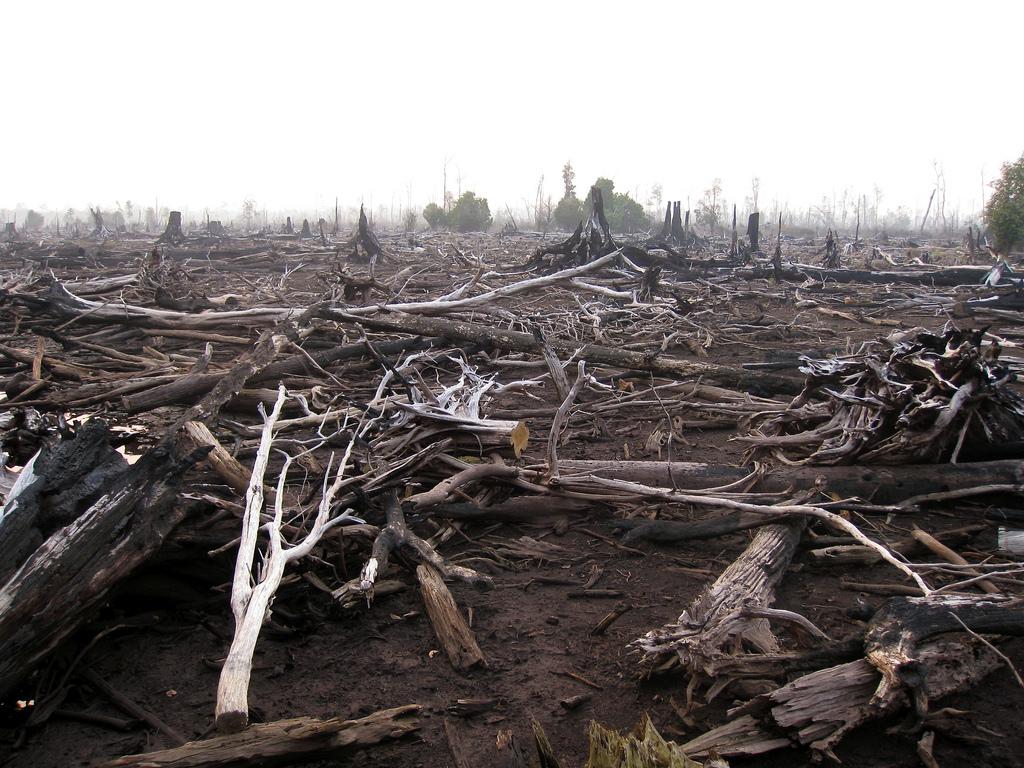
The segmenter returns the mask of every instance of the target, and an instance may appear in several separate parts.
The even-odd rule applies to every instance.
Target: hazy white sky
[[[561,194],[560,168],[571,158],[581,193],[600,174],[644,200],[652,183],[662,183],[666,199],[696,197],[719,176],[727,198],[743,201],[753,176],[760,176],[762,208],[777,198],[801,207],[848,188],[855,195],[882,188],[882,207],[923,208],[934,182],[933,161],[944,165],[950,204],[966,212],[979,206],[982,169],[988,179],[1024,151],[1024,100],[1020,96],[1020,59],[1015,43],[1024,25],[1024,3],[1016,2],[669,2],[360,2],[56,2],[17,0],[3,5],[0,66],[6,85],[1,125],[0,204],[63,207],[128,200],[180,207],[238,207],[247,196],[270,208],[331,207],[336,193],[346,203],[422,204],[440,198],[443,162],[448,157],[449,185],[487,196],[494,211],[532,199],[541,173],[555,201]]]

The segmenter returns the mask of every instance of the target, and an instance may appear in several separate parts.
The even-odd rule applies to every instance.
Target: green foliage
[[[1008,256],[1013,247],[1024,242],[1024,154],[1016,162],[1003,164],[1001,175],[993,184],[993,193],[987,203],[985,211],[988,230],[992,236],[994,249],[1000,256]]]
[[[23,226],[24,231],[36,231],[42,229],[45,223],[45,220],[43,215],[31,209],[27,212]]]
[[[612,231],[631,233],[650,228],[650,220],[642,206],[627,193],[618,193],[614,191],[614,182],[610,179],[601,177],[593,184],[601,190],[605,213]]]
[[[570,197],[564,197],[557,205],[554,211],[554,219],[559,229],[564,230],[572,231],[583,218],[583,204],[574,194]]]
[[[481,231],[486,231],[492,222],[491,216],[486,198],[477,198],[475,193],[466,191],[457,201],[449,214],[449,221],[453,228],[460,232]]]
[[[424,209],[422,213],[423,218],[431,229],[437,229],[446,225],[448,220],[448,217],[443,208],[435,203],[429,203]]]

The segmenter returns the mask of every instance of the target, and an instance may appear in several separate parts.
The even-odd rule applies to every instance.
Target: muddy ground
[[[463,676],[454,672],[436,642],[408,568],[398,571],[408,588],[356,610],[343,611],[326,595],[299,578],[282,588],[257,650],[250,695],[254,718],[266,721],[301,715],[357,717],[387,707],[416,703],[425,707],[418,736],[315,765],[454,766],[450,742],[460,744],[467,766],[500,765],[494,737],[505,728],[526,739],[533,718],[542,724],[565,767],[584,765],[589,722],[627,730],[647,712],[663,735],[681,742],[722,722],[726,708],[752,691],[727,691],[709,705],[684,715],[686,679],[676,674],[643,678],[631,641],[671,620],[744,549],[753,531],[675,546],[623,546],[612,523],[617,516],[646,514],[691,519],[706,513],[650,507],[628,510],[597,507],[538,525],[468,522],[438,547],[445,558],[487,569],[497,585],[488,593],[455,582],[451,590],[470,621],[488,665]],[[77,661],[191,739],[210,734],[218,674],[233,628],[228,599],[233,550],[195,562],[197,549],[170,543],[154,561],[118,589],[100,615],[63,650],[56,667],[83,653]],[[963,301],[981,290],[879,285],[776,284],[713,275],[677,286],[696,310],[686,316],[701,329],[656,319],[682,334],[669,345],[676,356],[731,365],[775,363],[779,372],[798,354],[843,350],[896,329],[941,328],[950,318],[948,298]],[[126,716],[72,673],[59,712],[39,728],[20,729],[24,716],[5,701],[0,739],[0,764],[15,767],[86,766],[115,756],[170,746],[167,736],[139,726],[124,732],[71,719],[78,712]],[[1024,737],[1018,723],[1024,692],[1004,667],[973,690],[931,704],[956,711],[937,732],[934,755],[940,765],[1010,766],[1024,764]],[[523,269],[537,237],[502,238],[430,235],[411,244],[403,237],[383,240],[399,257],[376,275],[382,282],[411,265],[405,295],[438,296],[473,274],[472,253],[497,270]],[[838,567],[815,564],[800,550],[780,586],[778,606],[797,610],[835,639],[851,635],[885,598],[842,589],[840,578],[888,584],[899,579],[885,566]],[[281,267],[225,269],[226,259],[204,267],[204,248],[174,258],[189,280],[207,296],[234,293],[270,304],[307,305],[329,289],[330,255],[280,257],[301,247],[282,241],[274,257],[307,265],[289,277]],[[585,393],[558,455],[563,458],[667,458],[647,444],[664,417],[656,407],[595,412],[586,405],[605,403],[601,393]],[[25,284],[48,273],[65,280],[131,274],[139,269],[150,244],[139,242],[82,243],[86,259],[40,258],[40,245],[8,250],[0,267]],[[918,766],[917,734],[898,733],[898,717],[861,728],[845,739],[835,753],[847,766]],[[732,429],[687,428],[672,448],[673,460],[739,465],[743,453]],[[489,404],[496,414],[523,413],[533,436],[521,462],[542,463],[555,396],[547,387],[528,402],[512,392]],[[563,318],[578,312],[571,292],[559,289],[517,299],[514,312],[540,318],[553,329],[579,330]],[[129,450],[139,452],[187,403],[131,417],[110,402],[79,410],[145,430]],[[933,532],[965,524],[956,505],[907,520],[871,519],[869,532],[884,540],[905,534],[913,522]],[[3,344],[33,350],[32,316],[8,305],[3,310]],[[609,319],[609,343],[652,343],[642,314]],[[293,569],[332,575],[333,585],[357,575],[363,559],[357,552]],[[811,753],[796,748],[730,764],[737,766],[810,766]],[[504,546],[525,535],[553,546],[546,560],[503,553]],[[231,494],[208,469],[198,468],[188,478],[187,494]],[[639,390],[653,382],[650,375],[597,368],[597,379]],[[971,560],[996,551],[995,523],[959,548]],[[986,317],[992,332],[1012,342],[1023,337],[1017,319]],[[353,363],[334,371],[340,380],[378,375],[372,363]],[[575,598],[569,594],[596,576],[595,587],[615,591],[609,598]],[[158,352],[195,355],[198,343],[164,338]],[[821,243],[787,243],[787,256],[809,262]],[[630,608],[601,635],[591,634],[596,624],[619,603]],[[489,699],[486,711],[466,716],[456,710],[457,699]],[[956,243],[935,245],[932,260],[963,260]],[[1024,641],[1014,640],[1000,646],[1019,667],[1024,666]],[[853,320],[797,307],[805,299],[852,315]],[[121,342],[120,350],[139,355],[153,341],[142,338]],[[218,347],[214,360],[227,365],[238,350]],[[883,246],[901,260],[918,255],[894,244]],[[439,524],[429,520],[416,523],[422,534],[436,533]],[[228,416],[254,425],[259,420],[251,411]],[[961,318],[960,325],[981,325],[980,318]],[[526,366],[516,378],[543,372]],[[145,303],[141,287],[131,303]],[[782,631],[786,645],[799,642]]]

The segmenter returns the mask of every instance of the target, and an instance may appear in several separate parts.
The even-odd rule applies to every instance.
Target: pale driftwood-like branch
[[[99,764],[99,768],[224,768],[247,765],[273,766],[293,764],[321,757],[339,758],[351,752],[405,736],[419,728],[417,714],[421,708],[418,704],[377,711],[366,717],[354,720],[345,720],[339,717],[326,720],[304,717],[254,725],[240,733],[216,736],[205,740],[189,742],[181,746],[165,750],[121,757]]]
[[[553,481],[557,481],[558,473],[557,447],[560,439],[562,430],[569,418],[570,412],[583,386],[588,382],[589,378],[585,371],[585,361],[579,360],[576,380],[566,394],[553,419],[550,430],[547,449],[548,467],[548,474]]]
[[[274,436],[274,426],[288,397],[282,384],[278,391],[278,398],[270,415],[265,417],[262,436],[246,496],[246,505],[232,588],[231,603],[236,625],[234,637],[220,676],[216,709],[216,722],[218,729],[224,732],[237,732],[248,724],[248,689],[253,655],[261,626],[267,616],[287,564],[307,555],[328,529],[349,518],[349,511],[330,520],[330,512],[334,497],[341,485],[355,439],[354,434],[338,466],[333,484],[323,492],[315,520],[302,542],[285,549],[282,537],[284,486],[293,457],[287,456],[279,477],[272,521],[268,527],[269,545],[264,557],[258,582],[253,584],[253,569],[258,534],[264,503],[263,481]],[[330,476],[330,466],[324,480],[325,486]]]

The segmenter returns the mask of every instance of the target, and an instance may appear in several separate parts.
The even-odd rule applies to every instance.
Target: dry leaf
[[[512,431],[510,436],[513,449],[516,458],[520,458],[523,451],[527,445],[529,438],[529,430],[525,422],[520,421]]]

